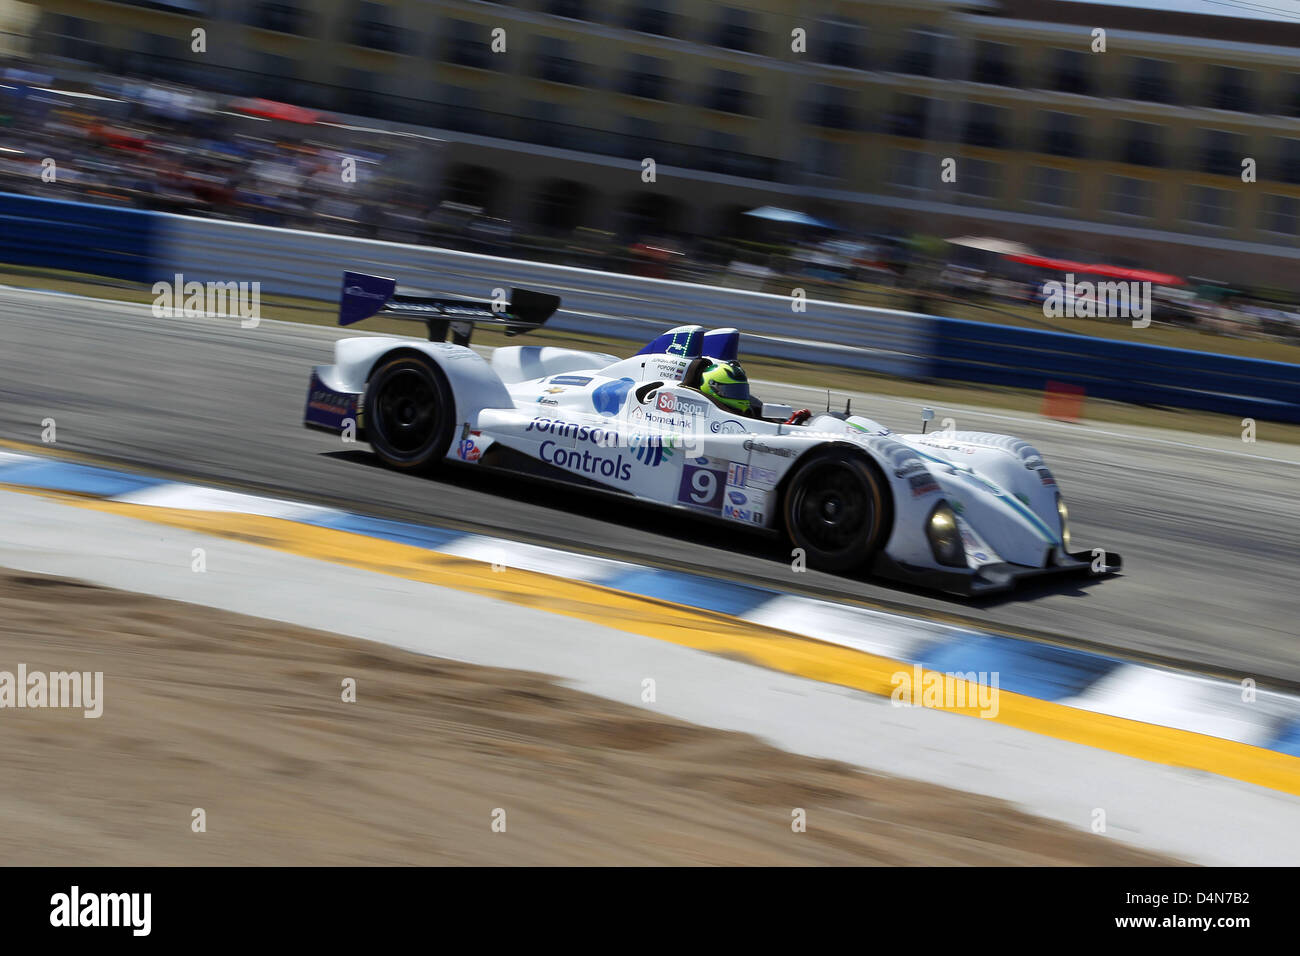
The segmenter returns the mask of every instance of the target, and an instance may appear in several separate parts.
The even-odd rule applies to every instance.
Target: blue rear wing
[[[541,327],[559,307],[561,299],[557,296],[525,289],[512,288],[509,303],[436,297],[398,290],[396,279],[346,271],[342,278],[338,325],[347,326],[377,316],[420,321],[427,325],[430,341],[446,341],[449,331],[455,344],[468,345],[473,325],[493,325],[503,328],[507,336],[521,334]]]
[[[707,331],[701,326],[683,326],[662,333],[635,354],[668,354],[690,359],[704,356],[725,361],[734,361],[738,356],[740,333],[734,327]]]

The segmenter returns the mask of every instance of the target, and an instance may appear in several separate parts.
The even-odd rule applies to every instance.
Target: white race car
[[[430,341],[384,336],[345,338],[335,344],[335,363],[313,368],[304,424],[367,441],[386,466],[423,473],[452,462],[516,472],[622,494],[704,518],[782,533],[808,567],[838,572],[862,571],[966,595],[1006,589],[1023,577],[1056,573],[1109,574],[1120,570],[1120,556],[1100,550],[1071,552],[1067,510],[1051,472],[1030,444],[1004,435],[949,431],[901,435],[864,416],[816,412],[751,400],[748,415],[722,406],[700,390],[703,370],[737,359],[740,332],[686,325],[665,332],[631,358],[553,347],[501,347],[485,359],[468,346],[474,324],[494,325],[513,335],[540,327],[559,307],[559,297],[516,289],[508,303],[439,298],[399,291],[393,278],[344,273],[339,323],[345,326],[377,314],[426,322]]]

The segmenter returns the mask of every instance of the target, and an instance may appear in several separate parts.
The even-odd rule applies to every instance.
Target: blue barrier
[[[66,270],[147,283],[157,281],[156,256],[159,216],[151,212],[0,193],[0,261],[13,264]]]
[[[432,279],[442,293],[476,296],[502,282],[561,291],[566,307],[551,324],[559,328],[643,339],[684,321],[734,326],[749,334],[744,353],[920,379],[950,380],[1040,390],[1053,381],[1082,386],[1090,396],[1140,404],[1160,405],[1300,423],[1300,366],[1072,334],[810,301],[806,313],[792,314],[788,298],[399,244],[0,193],[0,261],[108,276],[150,284],[178,273],[197,280],[258,280],[264,293],[335,301],[340,273],[347,268],[394,275],[407,284]]]
[[[932,372],[933,377],[1041,390],[1052,381],[1082,386],[1090,396],[1141,404],[1164,405],[1300,423],[1300,365],[1231,356],[1066,333],[1024,329],[951,319],[938,319],[932,344]]]

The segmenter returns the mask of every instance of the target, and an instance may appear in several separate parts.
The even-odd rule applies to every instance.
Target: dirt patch
[[[1001,802],[782,752],[746,735],[702,728],[566,689],[542,675],[456,663],[234,614],[51,578],[0,570],[0,671],[103,671],[103,716],[87,720],[80,710],[0,709],[0,860],[20,865],[283,864],[1147,864],[1171,862],[1018,812]],[[343,679],[356,680],[357,702],[341,701]],[[792,832],[793,809],[807,812],[807,832]],[[192,832],[194,809],[205,811],[207,832]],[[505,810],[505,833],[491,829],[497,810]]]

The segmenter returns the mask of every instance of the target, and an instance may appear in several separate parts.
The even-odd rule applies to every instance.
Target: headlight
[[[937,562],[944,565],[956,567],[967,567],[965,551],[957,524],[956,516],[946,502],[940,501],[931,512],[926,522],[926,533],[933,554]]]
[[[1058,494],[1056,498],[1056,505],[1061,527],[1061,539],[1064,549],[1068,552],[1071,546],[1069,526],[1069,516],[1068,509],[1064,502],[1062,497]]]

